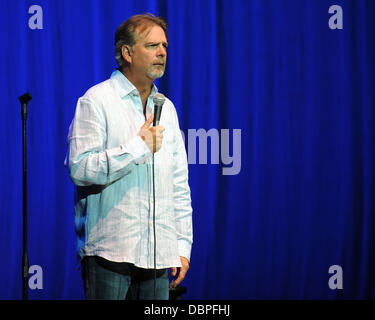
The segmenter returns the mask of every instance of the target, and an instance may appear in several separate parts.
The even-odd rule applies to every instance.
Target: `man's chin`
[[[147,74],[149,78],[154,80],[158,78],[160,78],[164,75],[164,71],[160,71],[158,72],[148,72]]]

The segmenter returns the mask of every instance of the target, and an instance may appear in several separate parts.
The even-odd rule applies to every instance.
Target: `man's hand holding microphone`
[[[154,106],[154,114],[149,117],[141,128],[140,133],[141,138],[142,138],[152,153],[156,153],[160,149],[162,144],[164,127],[159,125],[160,117],[161,117],[162,107],[165,101],[164,95],[160,93],[156,93],[153,98]],[[150,126],[153,122],[153,126],[151,128]]]
[[[154,119],[154,115],[152,114],[146,121],[141,128],[140,132],[139,134],[150,150],[153,154],[154,153],[161,149],[162,144],[164,127],[160,125],[155,126],[151,126]]]

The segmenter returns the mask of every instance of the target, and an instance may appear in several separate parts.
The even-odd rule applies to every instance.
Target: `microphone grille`
[[[156,93],[153,98],[153,100],[154,104],[159,106],[163,105],[165,101],[165,97],[164,95],[160,93]]]

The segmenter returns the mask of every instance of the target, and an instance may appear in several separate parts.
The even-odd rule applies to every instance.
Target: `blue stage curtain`
[[[373,20],[375,1],[277,0],[230,0],[142,1],[138,0],[88,1],[6,0],[0,2],[0,94],[1,98],[0,139],[1,152],[0,163],[0,299],[22,299],[21,263],[22,251],[22,123],[18,96],[29,91],[33,97],[28,109],[29,253],[30,265],[41,265],[43,272],[43,289],[30,290],[30,299],[80,299],[84,298],[81,277],[76,264],[73,210],[73,185],[63,164],[66,151],[66,138],[77,100],[90,87],[108,78],[116,66],[114,56],[114,31],[126,18],[137,13],[150,12],[167,18],[170,27],[167,72],[157,85],[175,104],[192,161],[189,167],[193,206],[194,238],[190,269],[183,284],[188,288],[185,299],[375,299],[375,154],[375,24]],[[218,135],[219,142],[207,139],[207,164],[199,163],[201,140],[196,140],[196,158],[190,153],[194,151],[191,133],[200,128]],[[343,11],[343,29],[330,30],[328,22],[332,15],[328,12],[330,5],[340,5]],[[223,157],[228,146],[230,157],[235,150],[242,167],[238,174],[223,175],[223,168],[230,167]],[[341,266],[343,273],[343,289],[332,290],[328,285],[331,265]],[[43,29],[31,29],[29,8],[35,4],[43,9]],[[237,129],[241,132],[241,155],[234,146]],[[229,129],[229,144],[224,142],[223,129]],[[215,147],[220,147],[219,162],[215,156]]]

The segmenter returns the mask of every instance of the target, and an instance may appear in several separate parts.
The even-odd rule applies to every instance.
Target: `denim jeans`
[[[95,257],[85,257],[82,262],[82,276],[84,283],[85,296],[87,300],[150,300],[154,299],[154,269],[145,269],[139,268],[129,263],[123,264],[122,273],[112,271],[102,266]],[[158,269],[156,276],[156,300],[168,300],[169,296],[169,284],[168,269]]]

